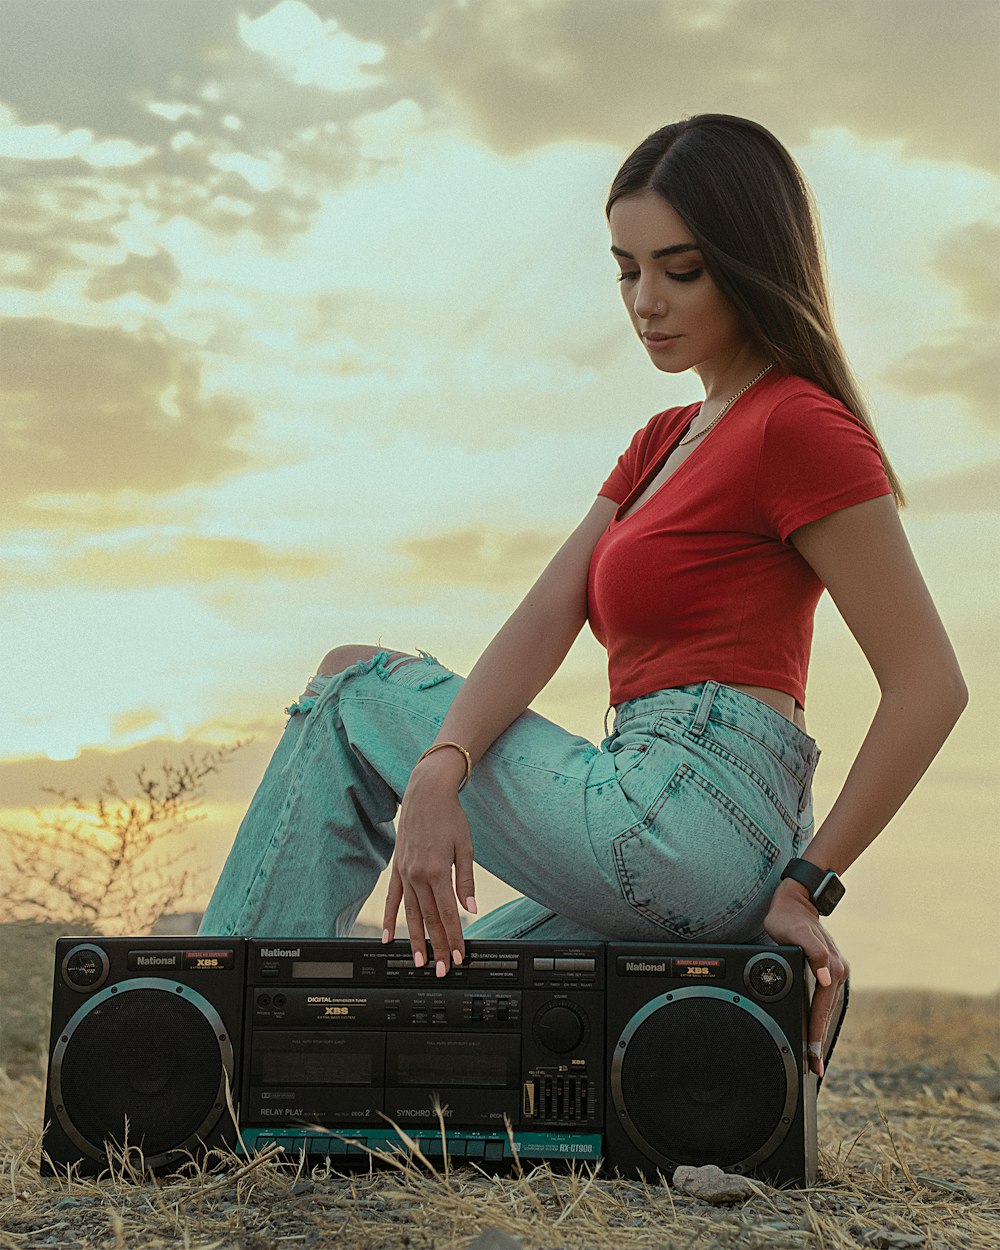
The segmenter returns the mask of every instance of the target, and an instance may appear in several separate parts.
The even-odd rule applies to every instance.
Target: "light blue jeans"
[[[644,695],[615,708],[614,729],[599,747],[527,710],[487,749],[460,798],[471,827],[475,861],[524,895],[471,923],[465,931],[470,938],[605,939],[765,943],[764,918],[785,862],[801,853],[812,827],[811,783],[819,752],[814,740],[766,704],[730,687],[710,681]],[[202,922],[202,934],[281,937],[346,936],[394,851],[394,816],[415,762],[435,737],[462,680],[422,651],[417,661],[383,651],[335,675],[312,678],[304,697],[288,709],[289,721],[247,812]]]

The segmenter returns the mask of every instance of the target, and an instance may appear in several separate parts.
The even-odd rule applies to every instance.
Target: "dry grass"
[[[465,1250],[487,1229],[497,1229],[495,1243],[551,1250],[764,1250],[924,1247],[928,1250],[987,1250],[1000,1244],[1000,1072],[996,1064],[999,1001],[942,994],[857,992],[834,1066],[820,1095],[820,1179],[810,1190],[782,1191],[761,1187],[760,1195],[736,1207],[716,1208],[661,1187],[611,1180],[589,1172],[557,1173],[545,1167],[495,1179],[468,1167],[437,1173],[413,1164],[352,1177],[290,1169],[268,1159],[219,1161],[218,1168],[134,1184],[123,1164],[106,1180],[40,1180],[37,1169],[43,1087],[39,1075],[0,1079],[0,1247],[4,1250],[83,1250],[118,1247],[260,1250],[336,1245],[354,1250]]]

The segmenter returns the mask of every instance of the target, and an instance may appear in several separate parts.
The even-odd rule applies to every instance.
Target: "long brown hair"
[[[744,320],[756,343],[787,371],[813,381],[846,406],[869,429],[878,444],[897,506],[904,504],[903,491],[875,431],[870,411],[851,369],[834,326],[828,295],[824,258],[811,193],[792,156],[766,128],[749,120],[725,114],[700,114],[666,126],[647,137],[625,160],[611,187],[605,212],[621,197],[653,190],[672,206],[693,234],[704,256],[706,268]]]

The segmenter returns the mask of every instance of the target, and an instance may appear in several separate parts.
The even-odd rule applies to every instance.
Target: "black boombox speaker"
[[[416,969],[405,941],[389,945],[358,939],[139,938],[58,939],[56,951],[42,1169],[99,1173],[126,1150],[146,1168],[171,1168],[213,1150],[251,1151],[275,1145],[295,1160],[302,1154],[340,1169],[369,1165],[373,1152],[408,1150],[395,1124],[432,1160],[443,1156],[492,1168],[544,1160],[602,1161],[604,1173],[668,1179],[678,1164],[712,1164],[778,1185],[811,1185],[816,1178],[816,1077],[809,1071],[805,1041],[813,977],[799,947],[631,943],[468,942],[465,962],[437,980],[432,965]]]

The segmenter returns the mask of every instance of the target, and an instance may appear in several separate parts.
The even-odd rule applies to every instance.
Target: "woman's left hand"
[[[811,1005],[808,1039],[810,1068],[820,1077],[824,1074],[823,1055],[827,1032],[843,986],[849,976],[849,966],[840,953],[833,939],[820,922],[819,914],[803,885],[791,879],[786,879],[777,886],[763,927],[771,939],[782,945],[796,945],[802,948],[817,981]]]

